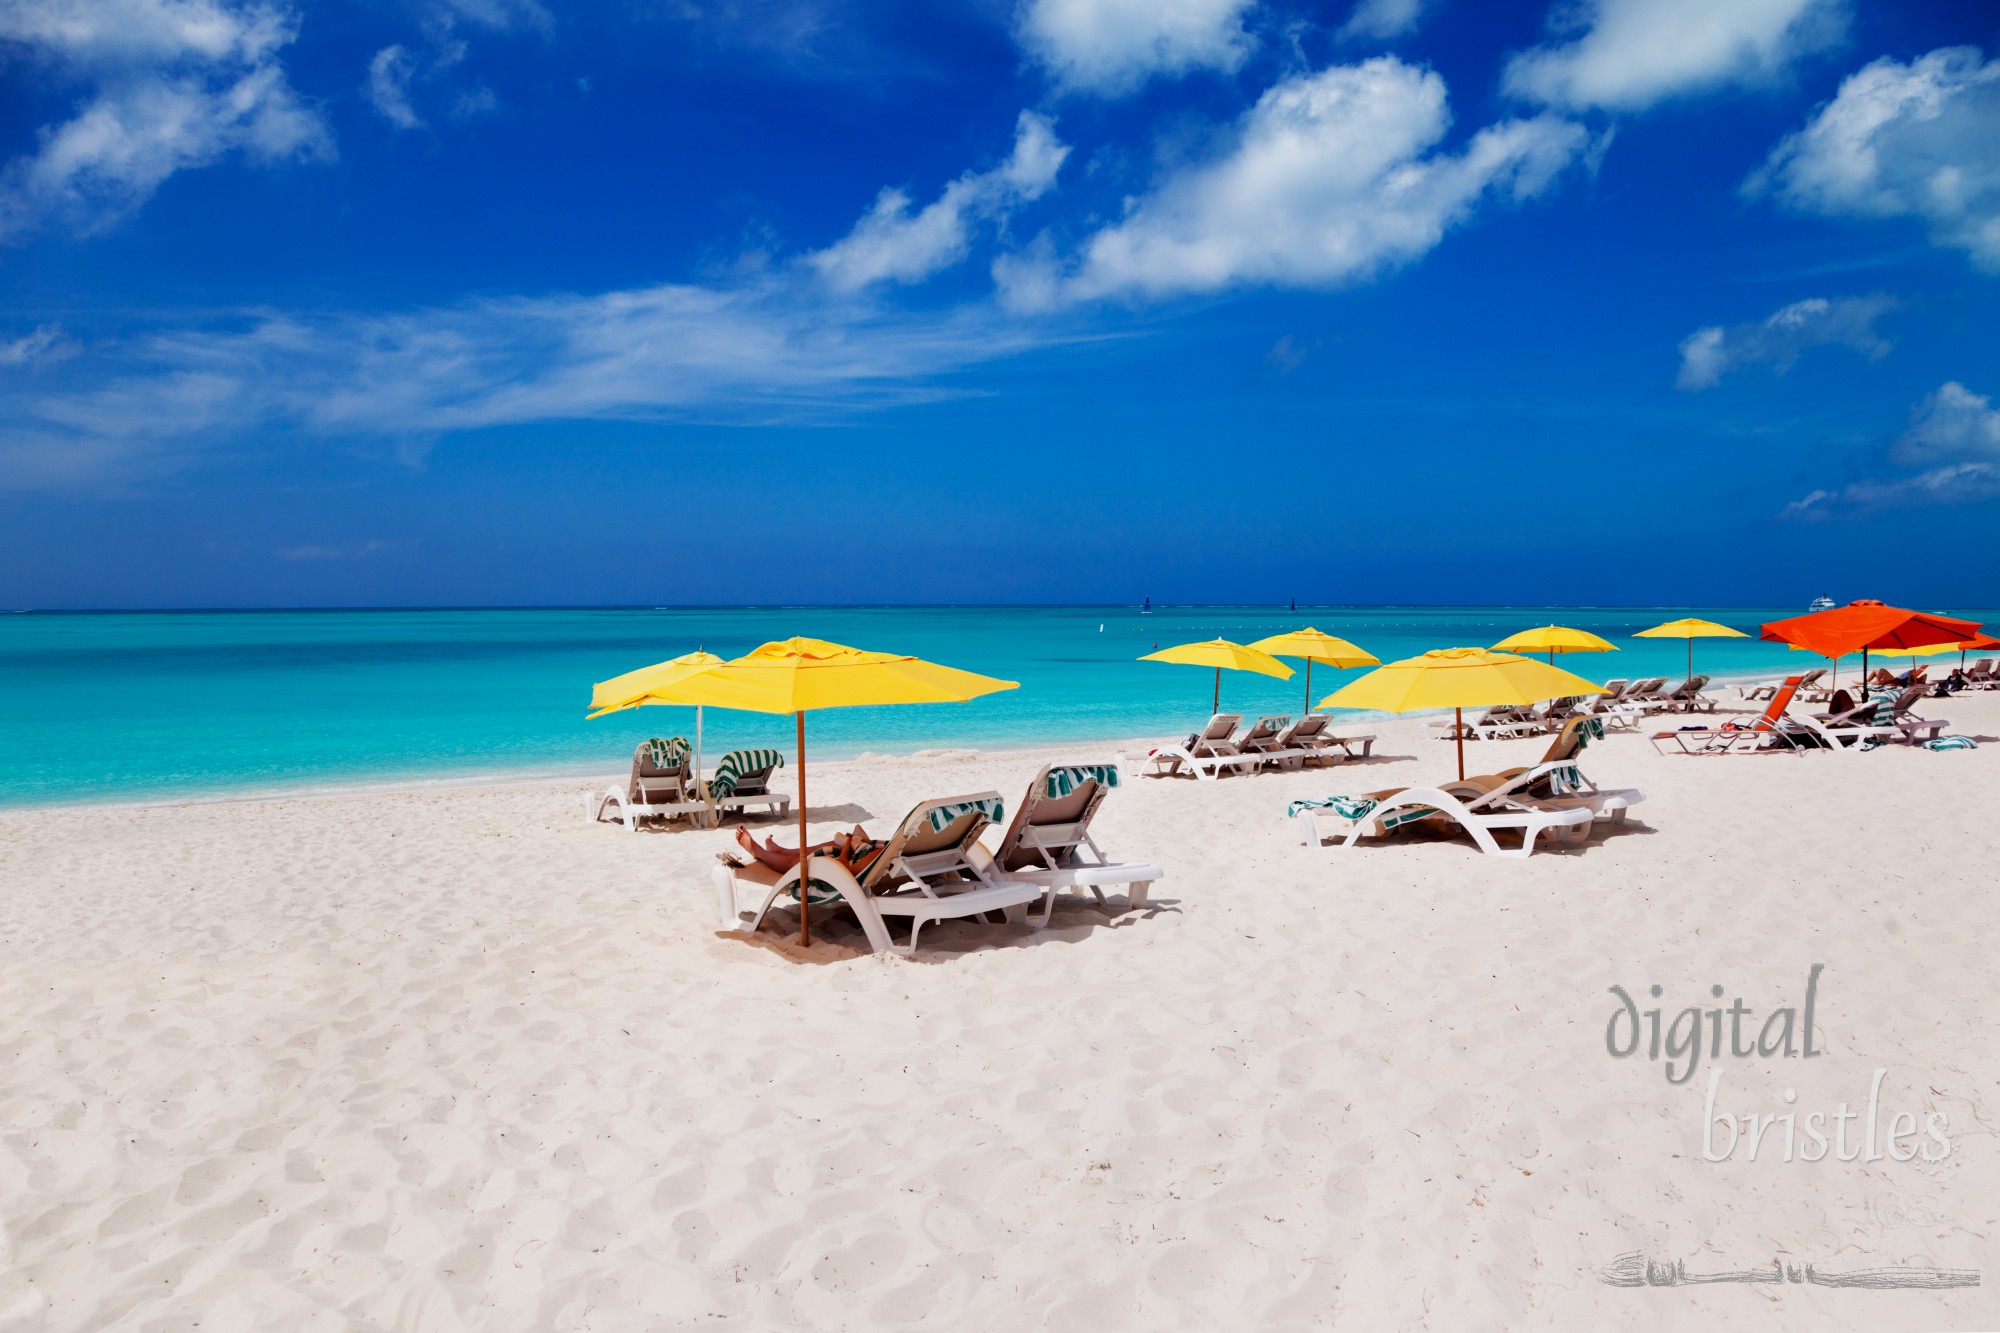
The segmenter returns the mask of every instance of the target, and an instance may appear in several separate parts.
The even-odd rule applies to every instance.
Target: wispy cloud
[[[279,548],[274,553],[281,559],[294,562],[348,561],[360,559],[395,549],[403,543],[384,539],[371,539],[363,542],[335,545],[309,544]]]
[[[1889,450],[1890,461],[1921,469],[1907,475],[1864,478],[1837,488],[1816,489],[1785,507],[1786,518],[1823,519],[1857,511],[1918,504],[1953,504],[2000,497],[2000,413],[1988,396],[1974,393],[1961,383],[1950,380],[1915,406],[1910,425]]]
[[[0,367],[20,369],[66,360],[80,352],[79,345],[64,335],[58,324],[43,324],[21,337],[0,342]]]
[[[1845,0],[1583,0],[1579,6],[1555,8],[1556,41],[1513,56],[1502,80],[1508,93],[1551,106],[1636,111],[1671,97],[1732,85],[1772,81],[1801,56],[1831,46],[1845,34],[1847,9]]]
[[[1874,360],[1886,355],[1891,345],[1874,331],[1874,322],[1899,304],[1891,296],[1873,295],[1864,297],[1814,298],[1788,304],[1762,321],[1702,328],[1683,340],[1679,347],[1682,361],[1676,386],[1686,391],[1715,387],[1724,375],[1751,365],[1766,364],[1783,374],[1807,350],[1822,346],[1847,346]]]
[[[1231,72],[1240,66],[1254,45],[1243,19],[1256,0],[1025,0],[1017,19],[1020,43],[1065,89],[1114,96],[1130,93],[1155,76],[1180,76],[1202,68]]]
[[[1435,152],[1451,121],[1442,77],[1387,56],[1285,80],[1267,91],[1242,119],[1232,146],[1213,159],[1179,170],[1129,207],[1124,218],[1090,236],[1076,262],[1065,269],[1048,249],[1002,259],[995,274],[1015,307],[1028,309],[1119,295],[1157,297],[1251,285],[1328,287],[1359,280],[1427,253],[1484,200],[1522,201],[1539,194],[1586,149],[1588,134],[1573,122],[1547,116],[1486,126],[1457,153]]]
[[[415,69],[409,51],[399,43],[379,50],[369,63],[365,90],[371,104],[383,117],[399,128],[406,129],[420,128],[423,123],[411,103],[409,88]]]
[[[1385,40],[1408,34],[1419,25],[1431,0],[1358,0],[1348,18],[1338,31],[1338,35],[1349,38]]]
[[[1797,209],[1829,216],[1923,218],[1936,244],[1966,250],[1978,267],[2000,273],[2000,60],[1986,61],[1975,47],[1939,49],[1906,64],[1884,57],[1845,79],[1834,99],[1818,110],[1802,129],[1786,137],[1744,187],[1751,196],[1768,194]]]
[[[17,242],[53,223],[88,233],[107,229],[143,205],[169,176],[238,154],[265,164],[331,158],[334,142],[322,117],[292,90],[277,54],[296,37],[296,17],[271,5],[210,0],[11,0],[0,7],[0,43],[14,42],[63,81],[88,90],[72,118],[40,129],[38,149],[0,167],[0,241]]]
[[[915,315],[827,293],[812,278],[786,273],[732,286],[667,285],[599,294],[482,300],[388,314],[239,312],[162,329],[109,346],[74,364],[61,392],[0,383],[0,479],[16,488],[91,485],[113,470],[172,471],[260,435],[403,440],[519,423],[587,420],[748,422],[819,419],[948,396],[951,373],[1050,343],[1063,334],[1002,317],[989,304]]]
[[[1025,110],[1019,117],[1014,147],[1008,161],[988,171],[966,173],[946,187],[939,199],[912,215],[909,196],[899,189],[884,189],[850,234],[832,246],[807,256],[806,260],[836,291],[853,292],[880,282],[916,283],[963,259],[968,254],[971,227],[977,221],[1002,218],[1011,208],[1047,193],[1070,150],[1056,136],[1049,119]]]

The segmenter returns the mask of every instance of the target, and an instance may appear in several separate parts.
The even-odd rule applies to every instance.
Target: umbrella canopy
[[[1694,617],[1667,622],[1636,633],[1631,637],[1656,638],[1679,638],[1688,639],[1712,637],[1750,637],[1743,632],[1715,622]]]
[[[2000,639],[1985,633],[1981,633],[1961,642],[1937,644],[1929,646],[1892,650],[1896,655],[1917,656],[1937,655],[1952,652],[1985,651],[2000,648]]]
[[[1213,640],[1179,645],[1142,656],[1137,659],[1215,668],[1214,711],[1219,711],[1220,674],[1223,669],[1250,671],[1287,680],[1294,672],[1268,653],[1251,647],[1218,638]]]
[[[1966,641],[1975,637],[1981,628],[1977,622],[1888,606],[1877,600],[1860,600],[1841,607],[1761,625],[1762,640],[1786,642],[1834,659],[1860,650],[1864,684],[1867,673],[1867,655],[1870,650],[1898,651]]]
[[[711,653],[697,651],[624,674],[593,686],[588,718],[595,718],[611,712],[652,704],[676,703],[680,701],[656,697],[655,691],[668,688],[712,666],[720,665],[725,659]]]
[[[994,692],[1018,688],[1018,683],[931,663],[911,656],[867,651],[816,639],[797,637],[765,644],[743,657],[711,666],[654,691],[660,702],[695,704],[795,716],[798,756],[801,944],[810,944],[808,897],[809,863],[806,823],[805,713],[822,708],[967,701]]]
[[[1295,631],[1266,637],[1247,646],[1275,657],[1296,657],[1305,659],[1305,711],[1311,713],[1311,668],[1314,661],[1340,668],[1379,664],[1380,659],[1344,639],[1325,634],[1312,626]]]
[[[1617,651],[1617,647],[1604,639],[1587,631],[1555,625],[1549,625],[1520,632],[1492,646],[1494,651],[1517,653],[1545,653],[1552,665],[1554,655],[1560,653]]]
[[[1398,712],[1453,707],[1462,725],[1462,707],[1523,706],[1555,698],[1608,692],[1603,687],[1577,675],[1527,657],[1480,648],[1450,648],[1387,664],[1352,682],[1320,701],[1319,708],[1340,707]],[[1458,728],[1459,776],[1464,778],[1463,725]]]
[[[1635,633],[1632,637],[1657,638],[1682,638],[1687,641],[1687,679],[1692,682],[1692,642],[1695,638],[1718,637],[1750,637],[1743,632],[1716,622],[1695,618],[1685,618],[1668,622]]]
[[[653,704],[663,704],[670,701],[655,696],[655,690],[669,687],[723,661],[719,656],[698,650],[672,659],[630,672],[594,685],[588,721],[612,712]],[[702,709],[696,706],[695,777],[700,782],[703,764],[702,753]]]

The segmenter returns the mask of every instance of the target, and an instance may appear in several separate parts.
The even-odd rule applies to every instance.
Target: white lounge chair
[[[636,831],[643,820],[688,818],[697,828],[707,822],[710,810],[693,767],[692,751],[684,737],[663,740],[656,738],[640,743],[634,753],[627,785],[585,794],[585,814],[593,823],[609,819]]]
[[[1465,739],[1483,739],[1512,738],[1537,734],[1543,730],[1542,721],[1513,706],[1500,706],[1485,709],[1479,714],[1464,721],[1462,725]],[[1435,739],[1452,740],[1458,738],[1462,726],[1454,716],[1435,718],[1425,722],[1427,734]]]
[[[1472,809],[1483,813],[1505,803],[1531,803],[1558,809],[1579,806],[1589,809],[1594,820],[1623,821],[1629,808],[1644,801],[1644,793],[1637,789],[1604,789],[1591,782],[1577,767],[1578,757],[1591,740],[1601,736],[1601,727],[1592,727],[1599,719],[1571,718],[1564,726],[1537,764],[1463,780],[1483,787],[1487,795],[1469,803]]]
[[[1664,703],[1667,696],[1665,676],[1639,681],[1629,688],[1619,701],[1623,704],[1637,705],[1646,710],[1657,708]]]
[[[1796,675],[1784,681],[1770,701],[1764,713],[1750,723],[1727,721],[1652,733],[1650,739],[1656,752],[1664,754],[1711,755],[1769,752],[1781,749],[1801,754],[1807,748],[1826,748],[1826,743],[1796,721],[1787,711],[1806,678]]]
[[[1827,668],[1819,668],[1807,672],[1798,677],[1789,677],[1779,680],[1736,685],[1740,699],[1747,701],[1767,701],[1774,697],[1781,688],[1789,686],[1796,692],[1809,690],[1827,674]]]
[[[711,810],[711,816],[718,822],[729,810],[746,811],[755,805],[783,816],[791,809],[791,796],[783,790],[773,791],[770,786],[773,775],[784,763],[783,753],[774,749],[747,749],[728,752],[718,763],[714,773],[703,785]]]
[[[853,910],[874,953],[914,953],[922,926],[935,921],[1003,913],[1009,921],[1038,929],[1047,924],[1056,888],[1001,874],[977,838],[1005,809],[999,793],[990,791],[924,802],[912,809],[888,840],[872,851],[856,874],[830,855],[811,859],[811,902],[816,906],[840,903]],[[757,931],[778,897],[788,892],[797,898],[798,868],[780,874],[761,864],[726,860],[713,871],[723,929]],[[746,925],[738,906],[738,891],[764,890],[763,903]],[[905,918],[911,927],[908,944],[895,944],[886,925],[889,918]],[[1026,906],[1040,899],[1041,914],[1031,917]]]
[[[1128,768],[1145,767],[1147,776],[1177,776],[1184,770],[1199,780],[1215,780],[1221,772],[1255,768],[1264,764],[1266,755],[1246,753],[1232,739],[1242,715],[1218,713],[1202,729],[1181,743],[1158,746],[1139,755],[1129,754],[1120,757]]]
[[[1159,867],[1148,863],[1112,861],[1092,837],[1088,828],[1111,788],[1119,784],[1119,768],[1108,764],[1047,765],[1036,774],[992,858],[997,875],[1054,889],[1087,889],[1100,905],[1106,905],[1105,888],[1124,887],[1128,911],[1145,908],[1151,884],[1164,876]]]
[[[1294,802],[1292,813],[1301,825],[1302,839],[1307,845],[1324,845],[1322,823],[1334,822],[1335,846],[1354,847],[1363,836],[1386,834],[1403,825],[1433,820],[1456,825],[1470,836],[1483,853],[1499,857],[1524,858],[1531,854],[1540,835],[1549,832],[1579,842],[1594,818],[1591,809],[1581,805],[1554,808],[1522,801],[1493,801],[1491,793],[1470,783],[1452,783],[1436,788],[1417,787],[1379,792],[1358,798],[1335,797],[1326,802]],[[1506,848],[1494,835],[1504,832],[1520,836],[1520,845]]]
[[[1289,726],[1279,737],[1277,743],[1280,749],[1300,752],[1300,765],[1322,764],[1352,758],[1366,758],[1372,754],[1372,746],[1377,738],[1374,734],[1343,736],[1331,734],[1333,718],[1326,714],[1309,714]]]

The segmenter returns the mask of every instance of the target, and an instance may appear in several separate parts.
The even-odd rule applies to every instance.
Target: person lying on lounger
[[[808,851],[815,857],[827,856],[838,860],[851,873],[857,873],[865,864],[865,858],[879,846],[870,839],[861,826],[856,825],[851,832],[835,835],[831,840],[812,846]],[[740,847],[762,865],[781,874],[791,871],[798,865],[800,853],[782,846],[773,839],[758,840],[747,828],[738,827],[735,839]]]

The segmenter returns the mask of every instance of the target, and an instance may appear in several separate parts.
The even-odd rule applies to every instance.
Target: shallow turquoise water
[[[979,608],[938,608],[258,612],[145,614],[21,614],[0,616],[0,804],[138,799],[513,772],[620,770],[637,740],[692,731],[691,709],[650,708],[584,721],[590,683],[701,646],[727,657],[792,633],[905,652],[1021,682],[1021,688],[962,705],[828,711],[810,718],[809,747],[814,755],[1131,737],[1186,731],[1209,714],[1211,672],[1133,660],[1156,647],[1219,635],[1242,642],[1307,624],[1350,639],[1387,661],[1435,647],[1491,643],[1522,628],[1552,622],[1593,630],[1621,646],[1616,654],[1566,657],[1562,664],[1593,677],[1679,674],[1685,661],[1681,641],[1630,640],[1632,631],[1689,614],[1748,629],[1804,608],[1164,608]],[[1698,640],[1696,669],[1722,675],[1796,668],[1806,659],[1754,640]],[[789,718],[708,711],[705,751],[769,744],[791,749]],[[1223,705],[1247,713],[1301,711],[1305,682],[1225,672]],[[1359,673],[1313,669],[1315,700]]]

